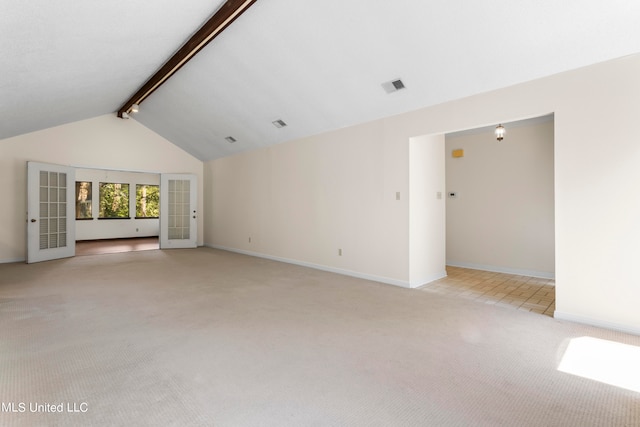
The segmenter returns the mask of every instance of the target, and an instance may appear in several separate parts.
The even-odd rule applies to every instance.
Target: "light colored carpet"
[[[95,426],[625,426],[640,426],[640,394],[557,371],[559,362],[571,338],[589,336],[640,346],[640,337],[563,322],[544,316],[416,290],[410,290],[286,264],[205,248],[187,250],[151,251],[79,257],[36,264],[0,264],[0,394],[3,404],[0,425]],[[30,412],[30,404],[64,404],[64,413]],[[26,405],[25,412],[7,412],[9,403]],[[68,412],[69,405],[85,412]]]

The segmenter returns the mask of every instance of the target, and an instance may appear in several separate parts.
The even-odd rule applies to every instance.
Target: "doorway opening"
[[[198,191],[197,175],[191,174],[165,174],[96,169],[85,169],[64,165],[59,165],[27,161],[27,263],[39,262],[75,256],[76,242],[147,237],[159,238],[160,249],[197,247],[197,217]]]
[[[412,142],[442,144],[444,167],[440,177],[430,178],[432,183],[427,185],[426,199],[444,199],[437,208],[444,217],[444,238],[440,239],[440,233],[433,219],[429,220],[428,237],[431,242],[443,240],[438,250],[443,252],[445,272],[435,280],[423,281],[424,288],[481,300],[485,303],[516,306],[520,309],[548,314],[554,310],[555,292],[554,121],[554,115],[503,123],[507,133],[502,141],[498,141],[494,132],[496,125],[429,137],[412,138]],[[424,183],[418,185],[416,179],[421,177],[411,172],[411,187],[425,187]],[[419,167],[434,169],[433,164],[422,162]],[[438,179],[445,184],[437,187]],[[411,206],[411,216],[417,213]]]
[[[75,177],[75,221],[76,255],[102,254],[154,249],[159,249],[160,217],[160,174],[117,170],[76,168]]]

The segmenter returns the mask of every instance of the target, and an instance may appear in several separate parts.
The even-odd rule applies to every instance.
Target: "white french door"
[[[181,248],[197,248],[197,176],[190,174],[162,174],[160,190],[160,249]]]
[[[27,262],[30,263],[75,256],[75,205],[74,201],[75,189],[75,171],[72,167],[32,162],[27,162],[28,178],[27,189]]]

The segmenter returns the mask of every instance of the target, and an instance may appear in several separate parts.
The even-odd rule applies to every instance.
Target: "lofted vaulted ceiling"
[[[636,0],[524,0],[520,1],[498,0],[259,0],[143,103],[135,119],[203,161],[420,108],[640,52],[640,3]],[[0,18],[0,139],[108,113],[114,113],[220,8],[224,1],[114,0],[109,1],[43,0],[18,1],[2,0]],[[407,89],[388,94],[381,84],[401,77]],[[278,129],[271,122],[281,119],[289,125]],[[225,140],[229,135],[237,140],[232,144]]]

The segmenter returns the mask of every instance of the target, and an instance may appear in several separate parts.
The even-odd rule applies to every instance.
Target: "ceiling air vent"
[[[234,137],[230,136],[229,136],[225,138],[226,141],[230,143],[233,143],[237,141]]]
[[[275,127],[280,128],[286,127],[288,125],[282,120],[279,119],[272,122],[272,123]]]
[[[402,89],[405,89],[405,86],[401,79],[395,79],[397,80],[390,81],[382,84],[382,86],[387,93],[392,93]]]

